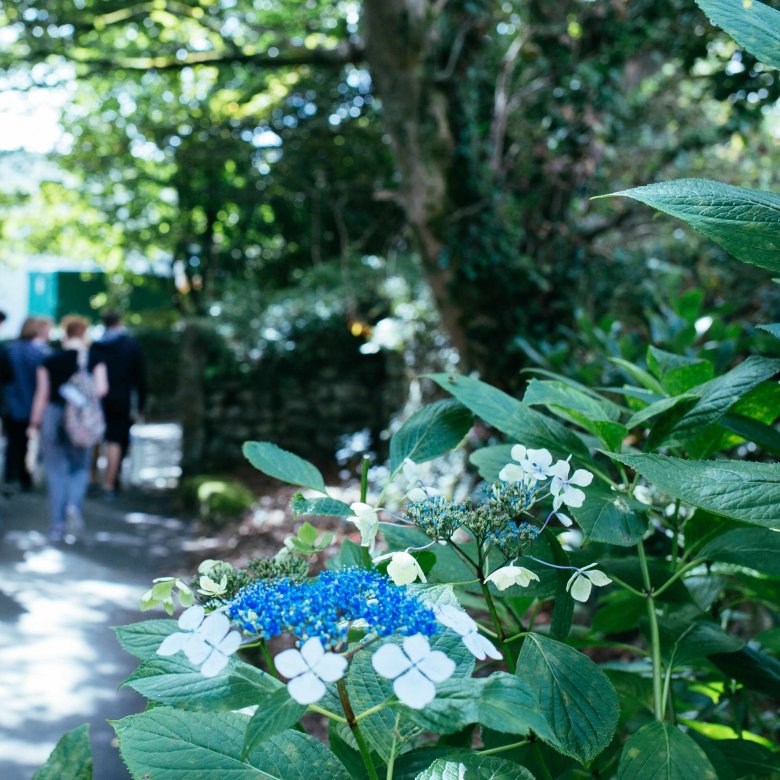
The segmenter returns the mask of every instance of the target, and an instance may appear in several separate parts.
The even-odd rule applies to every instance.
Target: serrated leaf
[[[390,464],[391,472],[396,472],[407,457],[416,463],[422,463],[437,458],[455,448],[463,439],[473,425],[473,416],[467,408],[453,399],[447,399],[427,405],[412,415],[393,435],[390,445]]]
[[[714,368],[711,362],[672,353],[650,346],[647,352],[647,362],[650,369],[660,381],[665,391],[670,395],[674,396],[684,393],[694,387],[710,380],[714,377]]]
[[[608,678],[588,657],[564,644],[537,634],[527,634],[517,665],[517,676],[525,683],[532,695],[535,708],[547,721],[548,733],[540,736],[557,750],[585,764],[589,762],[605,749],[612,739],[618,722],[619,704],[615,690]]]
[[[34,773],[32,780],[92,780],[93,774],[93,765],[88,724],[84,724],[62,736],[43,766]]]
[[[617,774],[618,780],[690,780],[695,777],[699,780],[718,780],[715,771],[706,755],[696,742],[673,725],[659,722],[654,722],[644,726],[631,736],[623,748]]]
[[[124,650],[140,660],[146,660],[157,658],[156,652],[163,640],[169,635],[178,630],[177,621],[164,619],[150,620],[113,628],[118,641]]]
[[[770,192],[752,190],[703,179],[681,179],[629,189],[611,194],[632,198],[680,219],[742,261],[775,271],[780,271],[780,196]]]
[[[780,457],[780,433],[775,427],[754,419],[737,414],[728,413],[719,421],[722,426],[728,430],[737,434],[740,438],[754,443],[767,453]]]
[[[776,68],[780,68],[780,12],[757,0],[695,0],[715,25],[727,32],[738,44],[746,49],[758,59]]]
[[[354,514],[348,505],[336,499],[330,497],[314,498],[306,498],[300,493],[296,493],[292,499],[291,506],[293,513],[297,515],[332,517],[348,517]]]
[[[512,762],[500,758],[489,756],[481,756],[475,752],[466,753],[458,750],[458,758],[437,758],[430,767],[416,776],[415,780],[533,780],[533,777],[528,770]]]
[[[764,324],[758,325],[758,328],[765,331],[769,333],[776,338],[780,339],[780,323],[774,323],[772,324]]]
[[[271,477],[290,484],[308,488],[322,493],[326,493],[325,483],[321,473],[314,465],[304,459],[269,442],[246,442],[243,446],[243,453],[252,466]]]
[[[692,461],[655,454],[621,455],[613,453],[605,453],[611,458],[632,468],[669,495],[711,512],[769,528],[780,529],[780,466],[772,464],[722,460],[704,461]]]
[[[145,661],[123,682],[123,686],[131,687],[139,693],[154,702],[191,710],[209,710],[224,711],[237,709],[255,704],[261,696],[278,688],[282,684],[258,669],[232,657],[225,672],[215,677],[206,677],[180,653],[170,657],[159,657]]]
[[[118,735],[121,755],[134,778],[148,777],[157,780],[190,780],[194,777],[217,777],[221,780],[311,780],[311,767],[316,767],[318,776],[335,780],[349,780],[349,775],[335,756],[315,738],[297,731],[287,731],[260,744],[249,755],[246,762],[240,760],[248,717],[234,713],[197,713],[163,707],[157,707],[112,723]]]
[[[629,430],[645,423],[651,419],[666,412],[684,402],[696,400],[697,396],[690,393],[683,394],[668,398],[664,398],[648,405],[644,408],[638,411],[626,422],[626,426]]]
[[[512,462],[511,451],[513,445],[505,444],[482,447],[470,454],[469,460],[477,469],[481,477],[489,482],[494,482],[498,480],[498,474],[505,465]]]
[[[587,541],[600,542],[622,546],[632,546],[643,537],[647,529],[647,521],[643,514],[643,505],[636,502],[600,483],[595,482],[585,489],[586,498],[582,506],[570,508],[570,512],[582,529]]]
[[[282,687],[256,701],[257,707],[248,724],[246,731],[242,755],[247,756],[262,742],[285,731],[295,725],[305,713],[307,708],[290,697],[286,687]]]

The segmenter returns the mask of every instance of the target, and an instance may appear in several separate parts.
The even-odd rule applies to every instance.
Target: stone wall
[[[321,322],[269,347],[256,360],[239,360],[230,346],[209,323],[190,323],[188,332],[149,331],[137,333],[148,355],[150,394],[148,416],[152,419],[177,419],[184,425],[184,470],[190,473],[220,471],[243,462],[240,445],[247,440],[268,440],[323,465],[333,463],[334,454],[345,437],[367,428],[374,448],[383,446],[379,435],[405,401],[406,388],[400,357],[386,352],[364,355],[359,352],[361,341],[350,334],[345,322],[336,319]],[[183,393],[180,378],[187,377]]]

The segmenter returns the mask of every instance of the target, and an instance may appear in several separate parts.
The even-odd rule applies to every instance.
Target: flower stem
[[[511,673],[515,673],[515,660],[510,652],[506,642],[506,636],[502,626],[490,591],[486,583],[481,582],[481,586],[488,610],[490,614],[497,637],[502,649],[503,655],[508,668]]]
[[[387,763],[386,780],[393,780],[394,768],[399,732],[400,712],[396,716],[393,735],[393,739],[390,757]]]
[[[324,716],[330,719],[340,723],[347,723],[347,720],[343,717],[325,708],[319,706],[315,704],[312,704],[307,706],[310,711]]]
[[[662,688],[663,684],[663,672],[661,656],[660,637],[653,590],[643,544],[641,539],[637,545],[640,566],[644,584],[651,638],[653,687],[654,715],[659,722],[663,722],[664,716]]]
[[[476,751],[481,755],[490,755],[514,749],[528,744],[530,740],[524,739],[517,742],[488,749]]]
[[[282,679],[277,670],[267,645],[265,641],[261,641],[259,646],[264,659],[268,667],[268,672],[277,679]]]
[[[363,711],[354,717],[356,723],[384,709],[388,706],[388,702],[384,701],[379,704],[369,708]]]
[[[371,758],[370,751],[368,746],[358,724],[350,702],[345,682],[343,678],[338,681],[337,686],[339,696],[347,723],[351,730],[359,749],[361,757],[366,768],[370,780],[379,780],[378,774]]]
[[[361,502],[366,503],[368,491],[368,476],[370,464],[370,456],[364,455],[362,460],[361,469],[361,476],[360,499]]]

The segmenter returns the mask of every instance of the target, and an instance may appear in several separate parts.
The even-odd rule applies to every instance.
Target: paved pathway
[[[152,578],[182,568],[186,525],[169,515],[169,499],[163,494],[132,492],[113,504],[90,500],[85,511],[87,526],[82,542],[53,546],[46,542],[46,502],[42,495],[16,495],[0,505],[6,531],[0,545],[0,778],[4,780],[28,780],[63,733],[85,722],[90,722],[96,780],[124,780],[129,777],[113,744],[114,732],[105,721],[143,710],[146,702],[131,689],[117,689],[136,664],[118,645],[108,627],[142,620],[137,606],[139,597]]]

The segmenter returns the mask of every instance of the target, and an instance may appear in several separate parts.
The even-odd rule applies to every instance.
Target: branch
[[[173,57],[89,58],[78,58],[65,55],[65,58],[77,65],[86,66],[94,72],[105,70],[146,71],[152,70],[171,71],[200,66],[216,66],[230,64],[246,64],[260,67],[279,68],[306,65],[316,65],[340,67],[348,63],[359,61],[362,57],[363,51],[362,44],[355,42],[347,42],[331,48],[318,48],[292,47],[275,55],[268,52],[191,52],[183,58]]]

